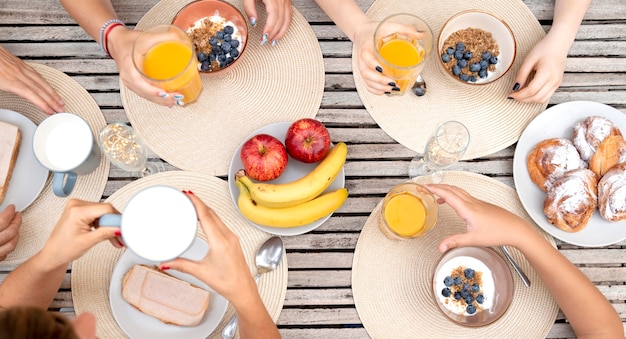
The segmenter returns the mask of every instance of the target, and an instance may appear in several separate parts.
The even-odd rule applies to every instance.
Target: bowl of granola
[[[198,68],[202,74],[217,74],[232,68],[242,56],[245,50],[248,37],[248,26],[245,18],[239,9],[228,2],[220,0],[197,0],[188,4],[179,11],[173,19],[172,24],[181,27],[190,37],[193,42],[198,62]]]
[[[444,72],[457,82],[474,85],[481,85],[488,84],[500,78],[510,70],[516,55],[516,44],[514,35],[507,23],[493,14],[479,10],[469,10],[455,14],[444,23],[437,40],[438,62]]]

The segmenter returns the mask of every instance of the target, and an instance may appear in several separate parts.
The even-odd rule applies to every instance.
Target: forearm
[[[117,19],[116,13],[112,5],[110,0],[61,0],[62,5],[64,6],[66,10],[74,19],[95,41],[99,43],[101,26],[107,21],[111,19]]]
[[[15,306],[32,306],[47,309],[54,298],[60,286],[68,265],[68,263],[55,263],[51,262],[51,258],[42,251],[41,251],[12,271],[0,285],[0,309]]]
[[[354,41],[358,27],[363,24],[371,21],[354,0],[316,0],[317,4],[344,33],[352,41]]]
[[[578,29],[590,4],[591,0],[556,0],[554,10],[553,23],[548,34],[549,38],[552,38],[554,43],[560,45],[560,46],[564,53],[566,54],[575,39]]]
[[[612,306],[603,295],[584,274],[556,249],[551,246],[538,232],[528,232],[522,237],[518,237],[519,241],[515,245],[524,255],[537,273],[567,318],[578,337],[623,337],[623,327],[620,318]]]
[[[269,315],[261,299],[255,289],[255,293],[249,293],[249,297],[240,298],[234,306],[237,312],[240,337],[244,339],[249,338],[265,338],[267,339],[280,338],[280,335],[275,324]]]

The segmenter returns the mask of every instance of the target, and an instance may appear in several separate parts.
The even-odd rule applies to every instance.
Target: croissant
[[[581,168],[575,170],[569,171],[553,181],[548,189],[544,202],[544,213],[550,223],[567,232],[577,232],[581,230],[585,227],[595,211],[598,203],[597,194],[597,178],[594,172],[585,168]]]
[[[626,163],[621,163],[609,170],[600,180],[598,184],[598,207],[601,217],[609,221],[616,221],[626,219]]]
[[[589,168],[600,178],[609,170],[619,163],[623,162],[624,158],[626,155],[626,142],[621,135],[609,135],[600,143],[596,151],[591,158],[589,162]]]
[[[619,128],[612,123],[609,119],[599,116],[589,116],[582,121],[576,124],[573,128],[573,143],[579,152],[582,160],[586,162],[590,160],[600,144],[608,135],[621,135]]]
[[[580,168],[582,164],[579,154],[570,140],[562,138],[554,138],[544,140],[537,144],[529,154],[527,158],[527,166],[531,180],[536,184],[545,192],[548,186],[552,180],[559,177],[567,171]]]

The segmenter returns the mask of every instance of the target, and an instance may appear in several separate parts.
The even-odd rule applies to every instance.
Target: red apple
[[[327,154],[330,148],[330,134],[324,125],[316,119],[304,118],[296,121],[291,124],[287,131],[285,141],[286,149],[290,156],[297,160],[307,163],[313,163],[322,160]]]
[[[288,160],[288,156],[284,145],[276,138],[267,134],[258,134],[246,141],[243,146],[240,153],[240,157],[247,175],[256,180],[263,181],[267,181],[272,180],[280,176],[287,166]]]

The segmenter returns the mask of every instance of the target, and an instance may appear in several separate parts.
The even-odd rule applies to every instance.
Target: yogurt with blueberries
[[[475,258],[466,256],[460,256],[452,259],[443,264],[435,277],[435,288],[439,302],[450,311],[456,314],[467,316],[471,316],[476,314],[485,309],[489,309],[493,306],[495,291],[495,286],[491,270],[481,261]]]
[[[199,70],[204,71],[215,71],[226,67],[232,63],[238,58],[243,48],[243,45],[241,33],[234,23],[226,20],[217,14],[197,21],[187,31],[194,42],[196,50]]]

